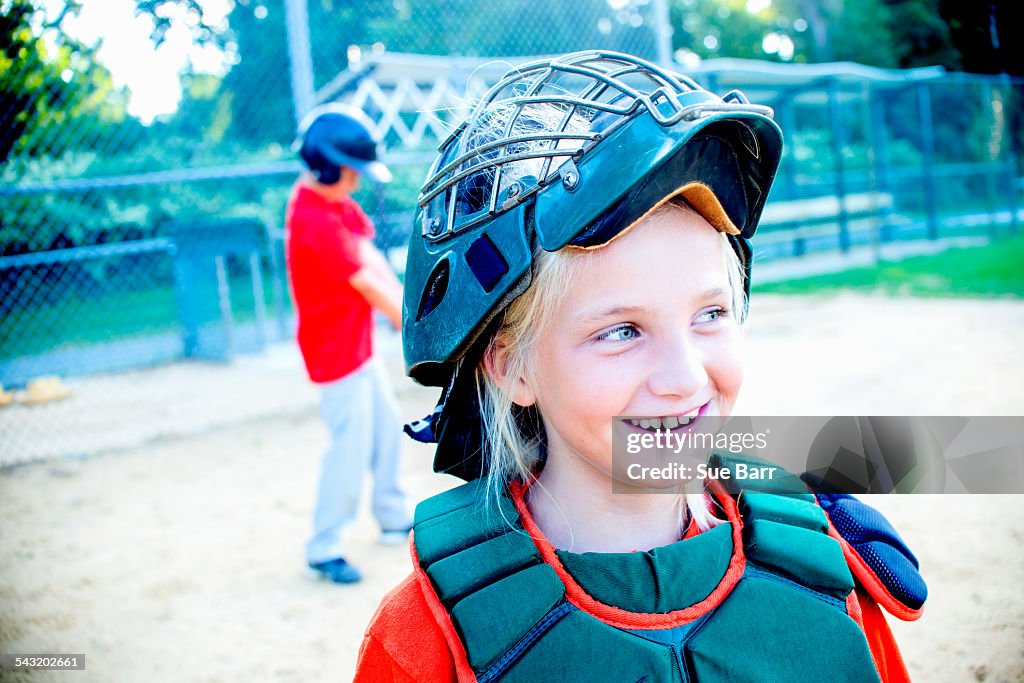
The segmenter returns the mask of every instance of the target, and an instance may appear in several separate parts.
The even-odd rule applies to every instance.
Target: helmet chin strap
[[[444,410],[447,397],[455,380],[454,376],[450,384],[443,390],[438,402],[433,411],[422,419],[412,421],[403,426],[403,431],[414,440],[421,443],[439,443],[438,429],[439,421]]]

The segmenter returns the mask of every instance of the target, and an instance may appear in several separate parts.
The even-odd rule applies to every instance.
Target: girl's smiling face
[[[729,415],[743,380],[739,351],[740,336],[726,256],[730,249],[721,236],[695,211],[667,204],[607,245],[588,253],[575,255],[569,287],[552,312],[533,349],[528,377],[509,378],[513,401],[521,405],[537,405],[547,436],[549,464],[554,458],[580,460],[611,477],[612,421],[615,416],[683,416],[699,410],[702,415]]]

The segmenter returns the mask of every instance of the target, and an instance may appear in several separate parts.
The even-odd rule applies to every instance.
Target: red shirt
[[[286,255],[291,289],[298,317],[298,341],[310,379],[320,384],[342,378],[360,367],[372,354],[372,307],[361,294],[349,284],[349,279],[363,266],[359,254],[359,244],[362,239],[374,237],[374,228],[370,219],[354,200],[330,201],[306,186],[297,184],[290,198],[286,214]]]

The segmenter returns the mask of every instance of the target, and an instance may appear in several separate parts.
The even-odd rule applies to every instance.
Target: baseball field
[[[314,581],[306,572],[301,558],[325,434],[296,351],[287,346],[231,366],[174,366],[72,383],[72,398],[17,415],[22,419],[47,420],[46,410],[90,411],[90,382],[130,382],[138,397],[149,383],[181,405],[133,403],[130,411],[104,416],[107,433],[121,437],[88,457],[51,459],[0,469],[0,652],[86,654],[85,672],[36,672],[11,681],[350,681],[362,633],[378,602],[410,569],[407,548],[379,546],[368,511],[350,535],[351,557],[367,574],[364,583],[345,587]],[[738,414],[993,415],[1020,413],[1024,390],[1017,353],[1024,334],[1024,301],[890,298],[841,293],[836,296],[759,296],[754,299],[747,335],[747,374]],[[931,591],[923,619],[912,624],[890,620],[916,682],[1024,681],[1024,511],[1024,496],[947,495],[874,497],[871,502],[887,514],[917,554]],[[404,484],[417,501],[458,482],[430,472],[430,448],[406,441]],[[431,410],[436,394],[404,379],[395,338],[380,339],[407,420]]]

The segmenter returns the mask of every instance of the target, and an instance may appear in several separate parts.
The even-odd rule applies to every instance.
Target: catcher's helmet
[[[555,251],[567,245],[594,247],[604,244],[670,198],[681,196],[729,239],[744,267],[744,286],[749,292],[750,250],[748,239],[753,235],[780,160],[782,139],[769,107],[752,105],[737,91],[720,98],[689,79],[629,55],[590,50],[513,68],[480,102],[472,114],[440,147],[440,153],[422,189],[407,258],[403,320],[403,342],[407,373],[420,383],[447,387],[433,416],[406,429],[415,439],[440,441],[434,469],[470,478],[480,475],[478,409],[472,367],[480,356],[492,321],[530,285],[534,250]],[[460,360],[469,371],[455,374]]]
[[[299,130],[299,153],[304,163],[320,183],[329,185],[339,182],[342,166],[348,166],[378,182],[388,183],[392,177],[388,168],[378,160],[378,144],[371,132],[372,123],[363,113],[355,109],[336,104],[328,104],[313,109],[304,119]]]

